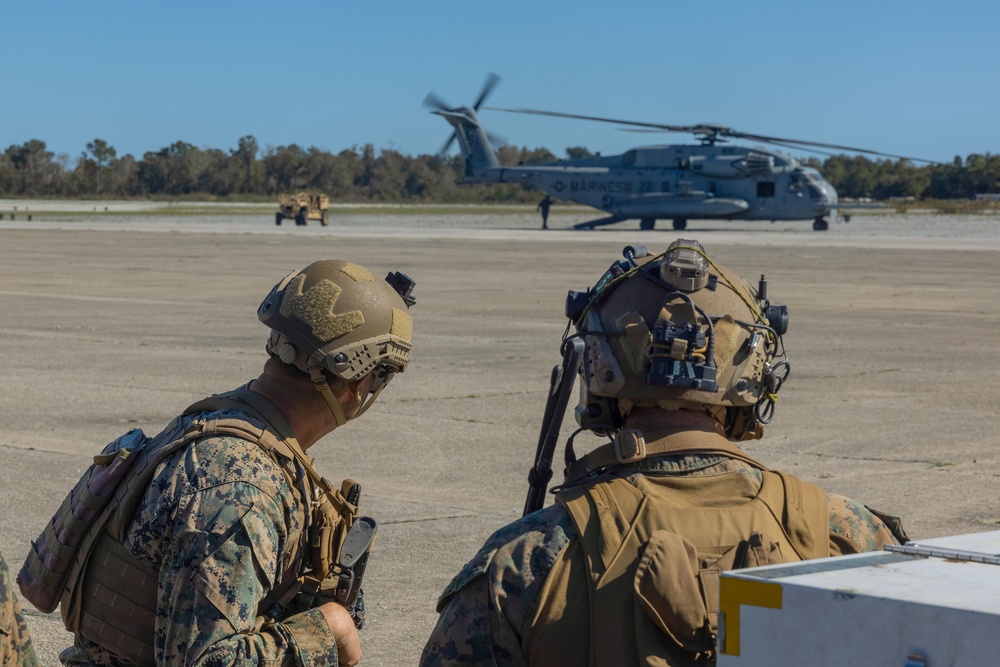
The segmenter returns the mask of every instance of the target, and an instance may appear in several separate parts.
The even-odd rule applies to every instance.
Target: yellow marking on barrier
[[[740,656],[740,606],[745,605],[777,609],[782,609],[783,590],[780,584],[732,577],[722,577],[720,584],[720,612],[724,613],[725,633],[721,652],[729,655]]]

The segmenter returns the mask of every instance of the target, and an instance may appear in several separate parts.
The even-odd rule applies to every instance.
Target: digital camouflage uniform
[[[445,590],[438,604],[440,616],[423,652],[421,663],[424,667],[520,665],[529,665],[532,637],[547,630],[531,626],[547,577],[565,549],[581,549],[573,521],[561,505],[555,504],[514,522],[494,533]],[[827,493],[829,512],[829,556],[879,549],[897,541],[885,523],[856,501]],[[750,476],[760,486],[761,471],[745,463],[721,455],[656,456],[627,469],[647,474],[695,477],[737,472]],[[587,665],[587,628],[564,628],[559,631],[580,640],[567,644],[566,665]],[[583,596],[575,602],[587,606],[587,586],[584,582],[569,593]]]
[[[285,462],[302,486],[290,487],[285,474],[258,444],[229,435],[204,438],[169,455],[158,467],[125,536],[124,546],[138,559],[159,569],[154,645],[157,665],[197,665],[219,667],[226,665],[337,665],[337,647],[321,611],[312,609],[261,627],[255,627],[265,596],[278,585],[283,561],[303,538],[307,526],[306,473],[295,459]],[[77,636],[73,646],[60,655],[63,664],[72,666],[115,666],[129,664],[100,646]],[[212,417],[246,419],[245,415],[230,409],[212,413]],[[189,414],[177,419],[190,422],[199,414]]]
[[[8,564],[0,551],[0,667],[34,667],[38,664],[25,619],[9,573]]]

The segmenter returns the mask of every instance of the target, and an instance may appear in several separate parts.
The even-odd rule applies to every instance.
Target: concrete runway
[[[773,302],[790,306],[790,331],[785,340],[792,366],[774,422],[748,451],[766,463],[901,516],[913,538],[998,529],[1000,519],[1000,460],[993,426],[1000,395],[1000,219],[993,216],[859,216],[824,233],[812,233],[809,223],[696,223],[685,232],[640,232],[635,226],[584,233],[557,230],[580,220],[554,214],[545,233],[534,215],[443,216],[395,215],[337,217],[329,228],[274,226],[269,211],[258,218],[133,216],[0,221],[0,323],[5,349],[0,411],[0,545],[16,571],[37,534],[96,452],[107,442],[135,425],[154,433],[190,402],[252,379],[263,363],[265,331],[254,313],[270,286],[294,268],[324,257],[350,258],[380,273],[399,269],[416,279],[414,361],[363,418],[339,430],[310,450],[322,472],[335,481],[349,476],[363,481],[363,510],[381,521],[380,537],[365,580],[370,619],[362,635],[367,665],[414,665],[434,619],[438,593],[491,532],[521,514],[551,367],[557,360],[566,291],[591,286],[627,243],[643,243],[658,252],[679,235],[700,240],[714,258],[754,280],[766,272]],[[56,655],[70,640],[58,617],[29,609],[29,622],[44,664],[57,664]],[[582,435],[576,446],[599,443]]]

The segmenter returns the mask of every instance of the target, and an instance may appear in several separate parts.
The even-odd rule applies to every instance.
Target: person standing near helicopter
[[[539,203],[535,209],[541,212],[542,220],[542,229],[548,229],[547,225],[547,221],[549,214],[549,210],[552,204],[551,198],[547,194]]]

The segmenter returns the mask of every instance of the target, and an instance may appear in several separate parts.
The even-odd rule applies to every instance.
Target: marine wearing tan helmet
[[[437,606],[441,615],[423,651],[421,667],[486,667],[499,664],[586,666],[636,664],[690,667],[716,664],[721,571],[879,549],[900,539],[873,510],[785,473],[771,470],[740,448],[738,441],[761,436],[789,368],[781,339],[788,326],[788,308],[769,304],[763,275],[756,289],[708,256],[697,242],[680,239],[653,257],[642,246],[630,246],[589,290],[569,293],[565,309],[571,324],[564,335],[562,364],[553,374],[523,517],[493,533],[444,590]],[[544,505],[561,417],[578,368],[582,395],[576,414],[582,427],[608,439],[577,457],[572,434],[566,442],[564,480],[552,490],[556,503]]]
[[[636,406],[707,411],[727,425],[727,435],[734,440],[760,438],[763,424],[769,422],[780,384],[787,376],[789,367],[780,338],[787,328],[787,308],[770,305],[766,298],[766,281],[756,291],[734,272],[711,260],[698,242],[678,239],[660,256],[645,255],[644,250],[626,252],[627,261],[614,264],[594,288],[585,293],[571,293],[566,310],[585,343],[581,403],[577,410],[578,421],[588,429],[610,433],[621,424],[622,418]]]
[[[346,421],[364,412],[392,376],[406,368],[412,348],[412,280],[396,272],[380,280],[358,264],[327,259],[290,274],[273,288],[258,309],[258,318],[272,328],[267,345],[269,356],[259,376],[238,388],[192,403],[160,432],[150,436],[135,428],[102,448],[33,545],[18,578],[24,597],[47,613],[59,606],[67,628],[75,635],[74,645],[60,656],[68,664],[206,664],[250,651],[263,664],[355,664],[361,654],[357,631],[365,620],[360,566],[375,535],[377,521],[359,515],[360,484],[350,478],[337,486],[321,475],[305,452]]]
[[[271,356],[310,375],[317,390],[321,392],[339,426],[365,412],[394,374],[405,371],[412,348],[412,320],[406,309],[415,302],[411,295],[413,282],[403,274],[391,273],[383,280],[379,280],[367,269],[357,264],[338,260],[321,260],[290,274],[274,287],[258,308],[258,319],[272,329],[266,347]],[[347,382],[353,382],[370,374],[373,378],[368,399],[355,414],[347,416],[330,388],[330,377]]]

